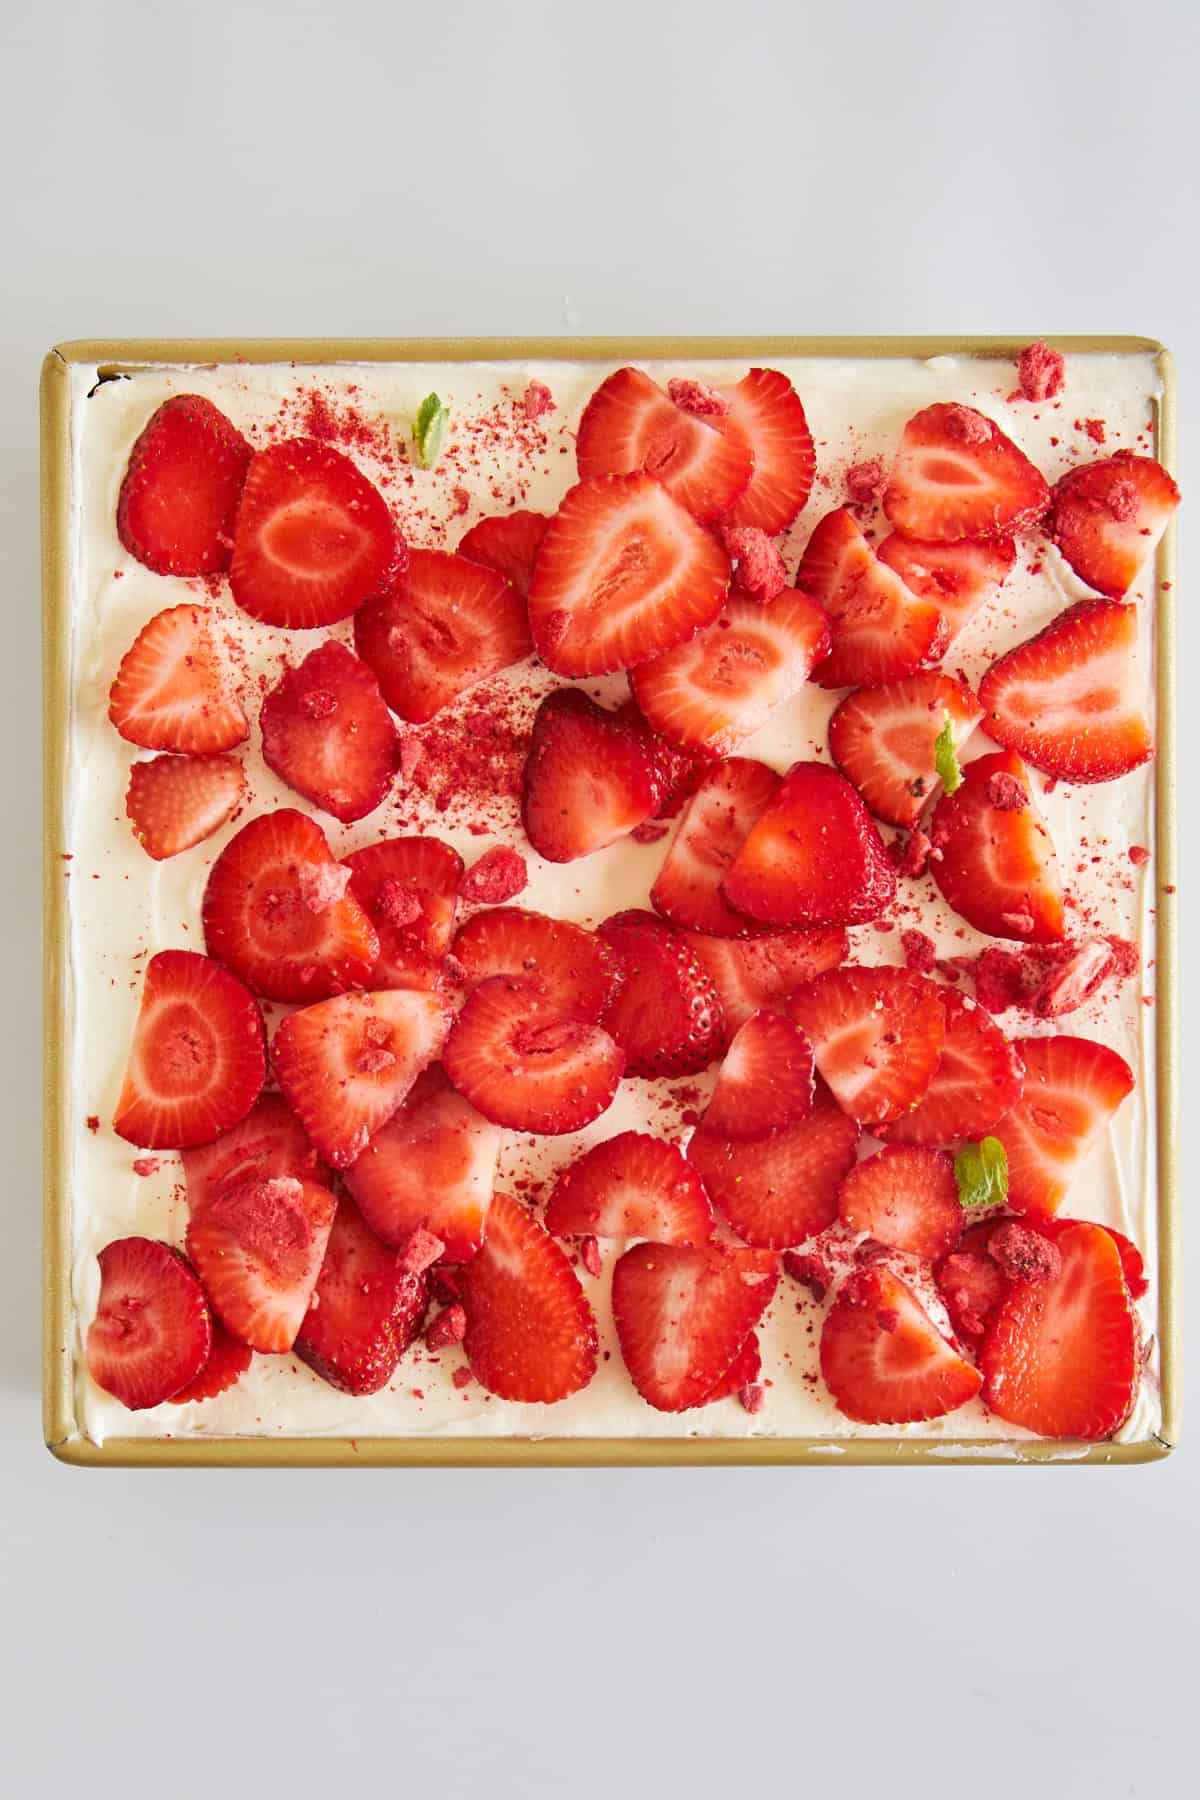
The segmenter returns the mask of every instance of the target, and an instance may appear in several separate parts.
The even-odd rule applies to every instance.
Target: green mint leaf
[[[441,451],[449,419],[449,409],[441,401],[439,396],[434,392],[427,395],[421,403],[414,423],[413,436],[415,459],[419,467],[426,469],[433,467]]]
[[[944,715],[945,721],[935,743],[935,761],[937,773],[947,794],[953,794],[961,784],[962,778],[955,747],[951,721],[948,715]]]
[[[1008,1196],[1008,1172],[1007,1155],[1003,1144],[996,1137],[985,1137],[981,1142],[968,1144],[955,1157],[955,1172],[961,1205],[968,1210],[1002,1204]]]

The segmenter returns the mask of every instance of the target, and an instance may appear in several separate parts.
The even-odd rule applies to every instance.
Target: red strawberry
[[[939,1263],[935,1270],[936,1284],[956,1333],[973,1348],[977,1348],[1009,1287],[1008,1279],[988,1252],[988,1243],[996,1225],[989,1222],[967,1229],[953,1252]]]
[[[253,997],[238,979],[209,958],[186,950],[158,952],[146,965],[142,998],[114,1123],[116,1134],[143,1148],[171,1149],[207,1143],[245,1117],[264,1084],[266,1064],[263,1022]]]
[[[603,1025],[627,1056],[627,1074],[649,1077],[692,1074],[706,1067],[719,1052],[723,1023],[719,1000],[712,984],[681,934],[650,913],[630,909],[603,921],[598,932],[616,954],[624,980],[602,1016]]]
[[[260,712],[264,761],[288,786],[344,823],[353,822],[375,809],[387,794],[400,763],[400,739],[372,672],[340,642],[329,640],[310,652],[298,666],[286,668],[278,684],[266,695]]]
[[[985,1403],[996,1416],[1045,1436],[1090,1439],[1106,1438],[1119,1428],[1132,1409],[1140,1377],[1139,1332],[1123,1278],[1119,1253],[1111,1236],[1101,1226],[1077,1222],[1055,1235],[1062,1268],[1052,1280],[1016,1280],[992,1320],[980,1354]]]
[[[726,1042],[759,1007],[777,1007],[789,994],[824,970],[839,966],[847,956],[848,942],[844,929],[832,927],[808,930],[781,931],[749,940],[734,941],[688,932],[685,939],[717,990],[724,1016]]]
[[[951,643],[980,608],[994,597],[1015,565],[1016,547],[1010,536],[981,541],[966,539],[951,543],[912,539],[892,532],[877,548],[878,559],[897,573],[911,593],[937,607],[947,627]]]
[[[883,499],[884,511],[894,528],[909,538],[938,541],[999,538],[1034,526],[1048,508],[1049,490],[1043,476],[995,423],[970,406],[938,403],[925,408],[908,421]]]
[[[655,817],[661,819],[675,817],[713,765],[707,754],[688,751],[671,744],[648,725],[635,700],[630,698],[617,709],[617,717],[640,736],[649,751],[656,770],[662,796]]]
[[[494,571],[504,577],[523,601],[527,598],[535,561],[549,523],[549,515],[529,510],[517,509],[507,513],[481,519],[465,533],[458,546],[458,555]]]
[[[696,751],[726,756],[764,724],[775,708],[798,692],[830,647],[829,626],[822,610],[806,593],[787,588],[767,605],[734,596],[714,622],[687,641],[639,666],[630,675],[634,696],[651,727],[671,743]]]
[[[443,1057],[446,1072],[454,1086],[489,1120],[516,1130],[554,1136],[575,1131],[602,1114],[611,1103],[625,1066],[625,1056],[608,1032],[590,1021],[563,1013],[535,982],[498,976],[485,981],[473,992],[452,1026]]]
[[[1020,1099],[1023,1085],[1023,1066],[1020,1054],[983,1009],[951,989],[940,987],[937,991],[944,1013],[945,1033],[940,1060],[926,1093],[916,1107],[878,1130],[889,1142],[919,1145],[936,1145],[983,1138]]]
[[[829,721],[829,746],[834,760],[877,817],[910,830],[916,826],[927,800],[940,786],[935,763],[935,743],[948,718],[958,753],[982,717],[982,708],[966,684],[942,673],[921,672],[889,686],[861,688],[844,696]]]
[[[489,1213],[484,1245],[460,1273],[460,1293],[467,1320],[464,1348],[473,1375],[492,1393],[507,1400],[549,1404],[565,1398],[586,1386],[595,1373],[598,1351],[595,1319],[578,1279],[563,1251],[525,1208],[506,1195],[496,1195]]]
[[[1015,1045],[1025,1064],[1025,1081],[1020,1101],[996,1124],[995,1133],[1008,1151],[1009,1205],[1018,1212],[1056,1213],[1075,1172],[1106,1124],[1136,1084],[1126,1061],[1106,1046],[1080,1037],[1062,1036],[1019,1039]]]
[[[294,1344],[295,1354],[332,1386],[354,1395],[373,1394],[388,1385],[402,1356],[418,1333],[427,1302],[427,1278],[407,1272],[403,1256],[376,1236],[349,1199],[340,1200],[312,1299]]]
[[[451,1086],[442,1069],[435,1065],[423,1072],[398,1110],[378,1129],[342,1178],[372,1229],[385,1242],[401,1249],[413,1231],[423,1227],[444,1243],[444,1258],[452,1264],[467,1261],[481,1243],[502,1139],[501,1129],[487,1121]]]
[[[1137,608],[1105,600],[1088,600],[1067,609],[1041,631],[993,663],[979,686],[988,735],[1054,776],[1074,783],[1114,780],[1149,759],[1153,753],[1152,732],[1137,694],[1134,662],[1138,637]]]
[[[209,1310],[200,1284],[182,1256],[164,1243],[135,1235],[109,1243],[99,1254],[100,1286],[97,1312],[87,1332],[86,1353],[89,1372],[94,1382],[132,1411],[157,1406],[195,1380],[208,1360],[212,1336]]]
[[[206,839],[230,819],[247,797],[247,788],[241,762],[227,755],[186,757],[163,755],[132,764],[126,798],[126,811],[139,842],[151,857],[160,861],[174,856]]]
[[[287,1002],[312,1001],[367,981],[380,944],[369,918],[348,886],[349,877],[332,856],[320,827],[309,817],[291,808],[251,819],[226,845],[210,871],[201,910],[208,952],[229,967],[262,997]]]
[[[838,1199],[839,1216],[852,1232],[863,1233],[888,1247],[932,1261],[948,1255],[960,1239],[963,1217],[952,1158],[938,1150],[905,1145],[889,1146],[857,1163],[848,1173],[841,1186]]]
[[[754,467],[749,483],[721,517],[722,525],[756,527],[772,537],[787,529],[808,500],[815,471],[815,453],[803,406],[790,381],[779,370],[753,369],[727,394],[731,406],[725,422],[726,437],[742,436],[753,451]]]
[[[1112,1227],[1104,1227],[1117,1246],[1126,1285],[1131,1300],[1136,1300],[1144,1296],[1149,1290],[1149,1284],[1145,1276],[1143,1256],[1137,1246],[1124,1234]],[[1058,1221],[1059,1226],[1066,1225],[1067,1221]]]
[[[696,1245],[710,1240],[715,1222],[702,1180],[674,1144],[644,1133],[625,1131],[592,1147],[570,1164],[557,1177],[545,1214],[546,1229],[560,1237],[589,1235],[607,1238],[642,1238],[661,1243]]]
[[[388,990],[378,992],[345,994],[295,1012],[281,1022],[272,1043],[272,1059],[280,1087],[321,1155],[335,1168],[343,1169],[361,1154],[373,1134],[400,1106],[420,1071],[439,1055],[448,1027],[447,1010],[439,997],[427,992]]]
[[[716,617],[725,601],[730,575],[728,560],[718,542],[651,476],[635,474],[583,480],[568,492],[550,524],[537,559],[528,597],[530,626],[538,653],[552,670],[570,676],[606,673],[644,662],[683,641]]]
[[[797,573],[797,586],[815,597],[827,616],[832,639],[830,653],[820,662],[813,679],[824,688],[871,686],[900,680],[942,655],[947,630],[938,607],[913,595],[894,571],[880,563],[849,509],[841,508],[826,515],[813,530]]]
[[[246,717],[235,692],[217,621],[219,616],[207,607],[185,604],[166,609],[149,620],[123,658],[110,691],[108,717],[124,739],[147,749],[194,753],[227,751],[244,740],[248,732]]]
[[[709,1392],[703,1403],[707,1405],[726,1398],[741,1397],[747,1387],[757,1383],[761,1374],[762,1362],[761,1351],[757,1334],[752,1332],[727,1372]]]
[[[699,1170],[715,1206],[739,1235],[751,1244],[776,1249],[797,1245],[836,1221],[839,1185],[855,1161],[859,1134],[857,1123],[841,1111],[822,1082],[817,1084],[812,1110],[806,1116],[758,1140],[724,1138],[702,1124],[693,1135],[687,1151],[689,1161]]]
[[[783,926],[862,923],[878,918],[894,899],[896,875],[879,834],[860,797],[840,773],[824,764],[799,762],[788,771],[782,785],[734,857],[723,882],[725,897],[734,909],[763,924]]]
[[[372,484],[346,456],[320,441],[298,438],[273,444],[255,454],[250,464],[238,511],[230,574],[233,600],[253,617],[273,626],[307,629],[327,625],[354,612],[368,597],[381,592],[402,562],[403,548],[385,502]]]
[[[912,1290],[886,1267],[876,1264],[852,1273],[842,1286],[824,1322],[820,1350],[821,1372],[840,1411],[852,1419],[867,1423],[910,1423],[936,1418],[961,1406],[978,1394],[982,1379],[935,1327]]]
[[[170,1396],[170,1405],[180,1405],[213,1398],[233,1387],[250,1366],[252,1355],[251,1349],[232,1336],[218,1319],[213,1319],[211,1348],[207,1360],[198,1374],[182,1388]]]
[[[710,1245],[695,1247],[642,1243],[624,1252],[614,1268],[612,1291],[613,1314],[622,1357],[638,1392],[652,1407],[677,1413],[703,1404],[736,1360],[774,1295],[778,1277],[775,1257],[767,1252]]]
[[[949,906],[969,923],[989,935],[1040,943],[1059,941],[1065,934],[1062,888],[1052,839],[1032,799],[1029,780],[1020,758],[1010,750],[975,758],[963,767],[961,784],[952,796],[944,793],[937,804],[931,831],[932,843],[940,855],[931,862],[934,878]]]
[[[1155,460],[1122,453],[1070,471],[1057,484],[1052,495],[1051,534],[1073,571],[1092,588],[1115,599],[1123,596],[1154,552],[1180,500],[1179,491],[1171,475]]]
[[[724,512],[749,483],[754,465],[753,453],[743,434],[725,431],[722,420],[701,418],[677,406],[647,374],[626,366],[607,378],[593,394],[580,420],[576,448],[580,478],[643,472],[659,481],[675,500],[700,520],[708,520]]]
[[[283,1175],[327,1185],[328,1176],[302,1126],[280,1093],[264,1090],[243,1120],[209,1144],[185,1149],[182,1157],[190,1216],[196,1217],[216,1194]]]
[[[229,565],[238,503],[251,457],[249,445],[224,414],[203,396],[184,394],[171,397],[152,415],[133,446],[118,500],[117,527],[122,545],[146,567],[165,575],[194,576],[224,571]]]
[[[536,983],[548,1004],[560,1013],[595,1023],[601,1016],[621,981],[617,959],[607,944],[594,933],[569,922],[519,908],[505,907],[476,915],[463,925],[454,940],[453,953],[469,990],[498,975]]]
[[[730,907],[720,886],[737,851],[780,787],[780,776],[761,762],[733,757],[714,768],[699,785],[686,808],[673,843],[650,891],[652,906],[673,924],[716,936],[741,936],[759,928]]]
[[[663,794],[648,746],[616,714],[599,707],[578,689],[562,688],[548,695],[537,710],[523,776],[522,819],[530,843],[546,860],[562,863],[602,849],[628,834],[655,814]]]
[[[373,988],[437,988],[454,926],[463,869],[462,857],[450,846],[434,836],[387,839],[346,856],[343,866],[350,871],[349,893],[358,900],[378,934],[380,951],[370,975]]]
[[[861,1123],[871,1127],[897,1118],[913,1109],[927,1092],[942,1053],[946,1022],[937,985],[906,968],[852,966],[828,971],[794,993],[788,1003],[789,1015],[811,1040],[817,1068],[843,1109]]]
[[[222,1190],[188,1223],[187,1248],[215,1312],[233,1335],[253,1349],[272,1354],[290,1351],[308,1309],[325,1253],[337,1204],[329,1190],[312,1182],[287,1176]]]
[[[729,1139],[759,1139],[806,1116],[813,1109],[814,1061],[811,1046],[801,1030],[779,1014],[758,1010],[741,1026],[730,1043],[702,1121],[707,1130]]]

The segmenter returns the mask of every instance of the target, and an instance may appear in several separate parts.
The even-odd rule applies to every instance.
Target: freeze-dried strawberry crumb
[[[787,585],[787,574],[780,552],[763,530],[757,527],[722,527],[720,534],[725,550],[735,564],[735,586],[761,604],[766,604],[775,598]]]
[[[419,1226],[408,1236],[400,1255],[400,1266],[406,1274],[419,1275],[436,1263],[445,1251],[445,1244],[425,1227]]]
[[[630,834],[632,840],[641,845],[648,845],[658,842],[668,834],[669,826],[657,821],[645,821],[634,829]]]
[[[746,1412],[753,1415],[759,1413],[764,1410],[766,1399],[766,1392],[763,1383],[754,1382],[745,1384],[739,1391],[738,1398],[741,1405]]]
[[[700,417],[723,417],[730,412],[730,401],[715,388],[697,380],[685,378],[671,378],[668,383],[668,393],[673,403],[682,410]]]
[[[1137,515],[1139,503],[1137,488],[1130,481],[1118,479],[1112,482],[1103,498],[1103,504],[1114,519],[1120,522],[1132,521]]]
[[[588,1274],[597,1278],[601,1275],[603,1266],[601,1253],[598,1241],[594,1235],[585,1235],[579,1241],[580,1260]]]
[[[524,858],[510,846],[498,845],[486,851],[466,875],[460,887],[460,895],[463,901],[473,904],[496,905],[512,899],[527,886],[528,874]]]
[[[888,852],[899,873],[914,878],[922,876],[926,871],[929,860],[937,855],[930,838],[918,827],[904,840],[897,838],[888,843]]]
[[[987,789],[989,801],[996,810],[1007,812],[1020,812],[1028,806],[1028,794],[1020,780],[1012,775],[1004,772],[995,772],[988,778]]]
[[[1106,442],[1106,430],[1104,422],[1097,418],[1088,418],[1083,423],[1083,428],[1090,439],[1096,443],[1102,445]]]
[[[87,1129],[93,1134],[98,1133],[100,1126],[100,1119],[98,1115],[88,1115],[85,1121]]]
[[[438,1265],[431,1275],[431,1292],[433,1297],[444,1305],[450,1305],[459,1299],[461,1291],[458,1270],[446,1265]]]
[[[901,943],[905,963],[908,968],[918,972],[927,973],[934,968],[936,961],[936,946],[926,933],[911,927],[901,932]]]
[[[402,929],[411,924],[421,915],[422,909],[420,899],[412,889],[395,877],[390,877],[381,884],[376,899],[376,909],[384,922],[395,929]]]
[[[967,443],[983,443],[991,438],[991,428],[987,420],[975,410],[959,405],[951,405],[946,412],[945,426],[948,433]]]
[[[551,390],[544,384],[535,380],[530,380],[524,393],[523,406],[526,418],[532,421],[555,409],[555,403]]]
[[[1026,909],[1007,911],[1001,914],[1002,923],[1016,936],[1023,937],[1030,935],[1035,928],[1036,922],[1030,912]]]
[[[448,1347],[462,1342],[465,1335],[467,1321],[464,1307],[458,1302],[451,1304],[432,1321],[426,1330],[424,1340],[427,1348],[433,1350]]]
[[[326,911],[344,898],[351,876],[350,870],[338,864],[324,864],[300,868],[296,877],[302,902],[308,911],[319,914]]]
[[[470,1384],[473,1378],[470,1369],[463,1365],[455,1369],[451,1377],[452,1382],[455,1387],[461,1389]]]
[[[1009,1221],[1000,1225],[988,1239],[988,1253],[1010,1280],[1048,1281],[1055,1278],[1061,1270],[1061,1255],[1056,1245],[1039,1233],[1014,1221]]]
[[[1149,862],[1151,854],[1147,847],[1137,844],[1130,846],[1128,853],[1129,859],[1135,866],[1143,866]]]
[[[133,1172],[140,1177],[150,1177],[157,1173],[161,1165],[161,1159],[154,1157],[138,1157],[132,1164]]]
[[[1063,356],[1038,339],[1023,349],[1018,357],[1018,375],[1021,393],[1026,400],[1038,401],[1055,397],[1063,389],[1065,369]]]
[[[470,493],[464,486],[455,486],[452,490],[452,512],[454,516],[460,516],[466,513],[470,504]]]
[[[886,484],[886,473],[882,457],[877,456],[862,461],[849,467],[846,472],[845,481],[848,499],[853,505],[870,506],[878,501]]]
[[[814,1254],[806,1254],[795,1251],[785,1251],[782,1258],[782,1265],[786,1274],[809,1291],[813,1298],[818,1301],[823,1299],[832,1281],[831,1271],[822,1258]]]
[[[297,708],[305,717],[316,720],[327,718],[337,711],[338,702],[336,696],[328,690],[310,689],[301,693],[297,700]]]
[[[1116,935],[1109,935],[1107,940],[1112,954],[1112,962],[1108,973],[1119,981],[1123,981],[1137,974],[1140,968],[1140,955],[1137,945],[1131,941]]]
[[[367,1044],[360,1050],[356,1063],[357,1072],[368,1074],[379,1073],[393,1066],[396,1060],[394,1053],[383,1044]]]

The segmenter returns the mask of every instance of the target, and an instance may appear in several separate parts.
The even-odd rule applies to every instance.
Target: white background
[[[0,1307],[0,1746],[4,1791],[28,1800],[86,1790],[94,1799],[372,1793],[512,1797],[844,1791],[945,1796],[1176,1796],[1193,1781],[1200,1467],[1193,1439],[1163,1465],[1125,1470],[90,1473],[58,1467],[41,1446],[38,1413],[38,622],[35,386],[40,355],[57,339],[85,335],[653,332],[1146,332],[1172,345],[1182,366],[1185,457],[1196,407],[1199,8],[1179,3],[797,5],[794,0],[423,1],[358,4],[8,0],[0,9],[0,403],[2,1059],[5,1164]],[[1197,743],[1185,506],[1182,657],[1185,881]]]

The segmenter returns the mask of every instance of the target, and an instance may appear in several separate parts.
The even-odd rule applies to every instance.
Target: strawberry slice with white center
[[[168,399],[152,415],[133,446],[117,504],[117,530],[122,544],[141,564],[163,575],[196,576],[220,572],[229,567],[237,508],[251,455],[250,446],[229,420],[211,401],[199,395],[181,394]]]
[[[663,794],[657,769],[648,745],[619,715],[598,706],[578,689],[564,688],[550,693],[537,710],[523,775],[522,820],[530,842],[540,855],[553,862],[567,862],[604,848],[624,837],[655,814]]]
[[[626,1131],[592,1147],[559,1173],[546,1208],[546,1228],[557,1237],[580,1236],[647,1239],[660,1243],[695,1245],[709,1241],[715,1228],[712,1210],[702,1180],[674,1144],[645,1133]]]
[[[407,1271],[404,1256],[378,1238],[352,1203],[343,1197],[339,1202],[312,1300],[294,1344],[294,1353],[330,1385],[354,1396],[378,1392],[389,1383],[402,1357],[417,1334],[427,1304],[428,1278]]]
[[[482,982],[470,996],[451,1028],[442,1061],[453,1085],[489,1120],[512,1129],[546,1135],[559,1135],[575,1131],[599,1117],[610,1105],[625,1066],[625,1054],[606,1030],[588,1020],[562,1013],[534,980],[515,981],[501,975]]]
[[[996,1221],[987,1221],[966,1230],[952,1253],[939,1262],[934,1272],[936,1285],[957,1335],[972,1348],[977,1348],[1009,1287],[1008,1278],[988,1253],[988,1244],[997,1226]]]
[[[803,406],[790,381],[780,371],[754,368],[726,394],[731,406],[725,421],[726,436],[742,436],[753,451],[754,468],[749,483],[721,517],[721,525],[756,528],[773,537],[791,525],[808,500],[815,472],[815,453]]]
[[[1034,804],[1028,775],[1019,757],[1010,750],[974,759],[963,767],[961,784],[953,794],[942,794],[933,817],[931,841],[938,855],[930,862],[934,878],[949,906],[970,924],[990,935],[1043,944],[1062,940],[1066,930],[1062,886],[1054,846],[1044,821]]]
[[[239,1341],[262,1353],[279,1354],[291,1350],[312,1299],[337,1207],[333,1194],[317,1183],[282,1176],[221,1191],[189,1223],[186,1245],[216,1315]]]
[[[751,1015],[735,1034],[725,1056],[702,1122],[707,1130],[730,1139],[759,1139],[804,1117],[812,1110],[814,1091],[814,1060],[811,1046],[801,1030],[779,1014],[761,1010]]]
[[[798,692],[830,648],[829,624],[820,606],[798,589],[788,589],[766,604],[734,596],[714,623],[692,638],[635,669],[630,677],[635,699],[652,728],[671,743],[690,750],[725,756],[766,723],[775,708]]]
[[[788,1014],[810,1039],[818,1070],[843,1109],[863,1125],[872,1127],[897,1118],[913,1109],[927,1093],[944,1048],[945,1018],[938,985],[918,974],[902,968],[851,966],[825,972],[791,996]]]
[[[163,755],[132,764],[126,796],[126,812],[139,843],[154,860],[166,860],[208,838],[234,815],[247,797],[247,785],[240,760],[226,755],[186,757]]]
[[[815,671],[814,680],[824,688],[871,686],[900,680],[943,654],[948,631],[938,606],[912,593],[894,570],[880,562],[850,511],[841,507],[826,515],[814,528],[797,573],[797,585],[818,600],[828,619],[832,646]]]
[[[1138,635],[1137,608],[1106,600],[1088,600],[1066,609],[1046,628],[991,664],[980,685],[980,700],[986,712],[986,731],[999,743],[1018,752],[1028,762],[1060,779],[1082,783],[1115,780],[1151,758],[1154,746],[1150,726],[1139,698],[1134,666]]]
[[[944,542],[911,539],[893,532],[878,545],[877,555],[880,561],[896,571],[910,592],[938,607],[948,630],[947,648],[978,610],[995,597],[1016,562],[1016,547],[1012,537]]]
[[[716,988],[724,1016],[727,1041],[761,1007],[777,1007],[796,989],[826,969],[842,965],[849,949],[845,929],[829,927],[812,930],[779,931],[750,940],[733,940],[686,932],[685,939]]]
[[[517,907],[500,907],[475,915],[462,926],[453,943],[453,955],[461,969],[461,978],[469,991],[495,976],[536,983],[545,1001],[563,1015],[597,1022],[620,984],[621,973],[617,957],[600,936],[578,925]]]
[[[429,550],[411,550],[404,570],[382,595],[368,601],[354,616],[355,649],[376,677],[389,708],[409,723],[426,723],[469,688],[530,656],[532,647],[524,598],[503,575],[459,555]]]
[[[464,861],[451,846],[433,836],[387,839],[354,852],[343,861],[350,874],[349,892],[358,900],[377,932],[380,948],[370,976],[373,988],[436,988],[439,983],[453,930]]]
[[[1114,456],[1070,471],[1060,479],[1053,492],[1050,532],[1060,551],[1075,573],[1092,588],[1114,599],[1123,596],[1154,552],[1181,498],[1174,480],[1157,461],[1121,451]]]
[[[345,1170],[343,1180],[373,1231],[385,1242],[401,1249],[413,1232],[423,1227],[444,1243],[444,1258],[451,1263],[465,1262],[480,1246],[503,1134],[451,1086],[440,1065],[423,1071],[399,1109],[377,1130],[358,1159]]]
[[[965,683],[940,672],[922,672],[890,685],[858,689],[844,696],[829,721],[829,746],[834,760],[876,817],[910,830],[915,827],[928,799],[940,786],[935,754],[936,742],[948,720],[957,754],[984,714],[981,706]]]
[[[1136,1084],[1126,1061],[1105,1045],[1078,1036],[1017,1039],[1016,1047],[1025,1065],[1024,1087],[1018,1103],[995,1125],[995,1134],[1004,1145],[1008,1156],[1009,1204],[1016,1211],[1051,1215],[1057,1211],[1077,1170],[1113,1115]]]
[[[277,685],[265,696],[261,712],[263,760],[288,786],[344,823],[354,822],[376,808],[388,793],[400,763],[400,738],[371,670],[341,643],[329,640],[312,651],[297,667],[287,668]]]
[[[549,523],[549,515],[527,509],[516,509],[508,513],[483,518],[466,532],[458,545],[457,555],[497,572],[509,582],[522,601],[527,598],[535,561]]]
[[[598,1346],[595,1318],[578,1279],[562,1249],[525,1208],[507,1195],[497,1195],[490,1210],[484,1244],[460,1275],[461,1302],[467,1315],[463,1346],[473,1375],[492,1393],[506,1400],[550,1405],[586,1387],[596,1371]]]
[[[229,1333],[219,1319],[213,1318],[211,1347],[208,1358],[199,1373],[181,1389],[171,1395],[169,1401],[170,1405],[182,1405],[214,1398],[233,1387],[250,1366],[253,1354],[249,1346],[243,1344]]]
[[[821,1372],[839,1410],[849,1418],[871,1424],[915,1423],[945,1415],[977,1396],[982,1377],[940,1333],[908,1285],[879,1264],[852,1273],[843,1284],[824,1322],[820,1350]]]
[[[584,480],[568,492],[549,526],[538,555],[528,597],[530,627],[538,653],[550,669],[567,676],[602,674],[635,666],[681,643],[715,618],[725,602],[730,578],[729,562],[719,543],[652,476],[633,474]]]
[[[438,996],[426,992],[391,990],[341,995],[293,1013],[280,1024],[272,1045],[272,1060],[281,1089],[320,1154],[336,1169],[343,1169],[360,1155],[371,1137],[400,1106],[420,1071],[439,1055],[448,1026],[447,1008]]]
[[[617,370],[596,389],[580,420],[576,445],[577,465],[581,478],[641,472],[658,480],[680,505],[700,521],[709,520],[724,512],[749,483],[754,465],[753,454],[743,434],[726,432],[721,417],[703,418],[676,405],[650,377],[638,369],[627,367]]]
[[[122,660],[110,692],[108,717],[123,738],[143,748],[196,754],[228,751],[243,741],[248,733],[247,720],[235,690],[220,631],[219,615],[207,607],[186,604],[163,610],[147,622]]]
[[[269,625],[305,630],[328,625],[354,612],[369,597],[383,590],[405,554],[386,504],[374,486],[345,455],[318,440],[298,438],[269,445],[252,457],[238,510],[230,576],[233,599],[247,614]]]
[[[931,1261],[947,1256],[959,1241],[964,1220],[952,1158],[939,1150],[909,1145],[891,1145],[855,1164],[843,1180],[837,1201],[840,1217],[852,1232],[864,1233],[885,1246]]]
[[[264,1091],[243,1119],[210,1144],[185,1149],[182,1156],[190,1217],[196,1217],[216,1194],[281,1176],[327,1184],[327,1173],[298,1119],[280,1093]]]
[[[367,982],[379,948],[379,939],[366,913],[349,888],[349,875],[332,856],[320,827],[306,815],[290,808],[253,818],[226,844],[210,872],[202,906],[206,948],[262,997],[285,1002],[309,1002]]]
[[[671,1244],[642,1243],[626,1251],[615,1265],[612,1288],[613,1315],[622,1357],[636,1389],[651,1406],[666,1412],[681,1412],[704,1403],[739,1355],[775,1294],[778,1278],[776,1258],[767,1252],[714,1245],[691,1247]]]
[[[131,1410],[145,1410],[171,1398],[198,1376],[209,1358],[212,1334],[209,1309],[201,1285],[183,1257],[164,1243],[138,1236],[112,1241],[99,1253],[100,1289],[96,1314],[87,1331],[86,1359],[92,1380]]]
[[[875,920],[887,909],[895,895],[896,873],[878,831],[858,794],[838,771],[816,762],[795,764],[734,857],[723,881],[723,892],[733,909],[764,925],[788,926],[847,925]]]
[[[652,906],[673,924],[714,936],[742,936],[758,927],[730,906],[720,886],[736,854],[781,785],[781,778],[764,764],[750,759],[732,758],[712,770],[699,785],[683,814],[674,840],[650,892]]]
[[[811,1110],[805,1116],[756,1140],[723,1137],[702,1123],[689,1142],[687,1157],[701,1175],[715,1206],[741,1238],[762,1248],[779,1249],[796,1245],[833,1224],[838,1215],[838,1191],[857,1154],[859,1128],[855,1121],[841,1110],[822,1081],[817,1083]]]
[[[961,1140],[977,1140],[986,1135],[1021,1098],[1024,1076],[1021,1054],[982,1008],[950,988],[937,989],[945,1018],[945,1036],[938,1066],[923,1099],[908,1113],[877,1129],[889,1142],[923,1145],[949,1144]]]
[[[937,541],[1003,538],[1034,526],[1046,511],[1050,496],[1044,477],[997,425],[978,410],[962,405],[939,403],[923,409],[907,422],[882,503],[890,524],[908,538]]]
[[[266,1070],[265,1037],[259,1007],[243,983],[210,958],[194,952],[173,950],[157,953],[146,966],[141,1003],[113,1126],[118,1135],[143,1148],[162,1150],[207,1143],[245,1117],[263,1086]]]
[[[724,1024],[716,991],[681,934],[652,914],[631,908],[606,920],[597,929],[616,955],[623,979],[601,1022],[627,1055],[627,1074],[653,1078],[698,1073],[719,1054]]]

